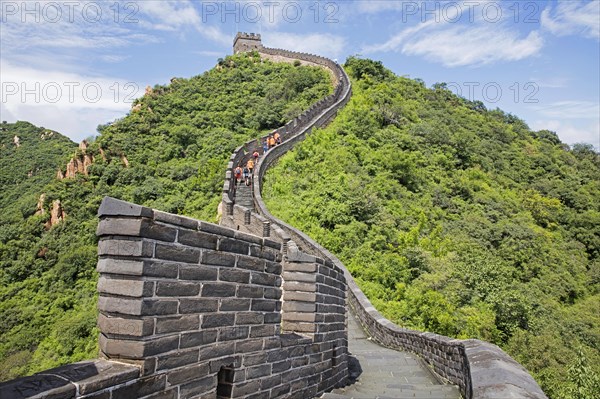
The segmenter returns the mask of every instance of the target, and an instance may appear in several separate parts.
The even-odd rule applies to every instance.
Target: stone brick
[[[179,279],[186,280],[211,281],[216,281],[218,277],[218,268],[208,266],[196,265],[185,265],[180,268]]]
[[[154,250],[154,244],[147,241],[131,239],[130,240],[120,239],[112,239],[102,238],[98,244],[98,256],[112,256],[135,257],[152,257]]]
[[[247,383],[238,384],[234,385],[233,390],[233,394],[234,396],[231,397],[244,397],[244,395],[248,395],[249,394],[254,393],[260,389],[260,381],[256,380],[255,381],[245,382]]]
[[[201,346],[212,343],[216,342],[218,334],[216,330],[201,330],[203,331],[190,332],[181,334],[180,343],[180,348],[188,348],[196,346]]]
[[[284,271],[287,272],[296,272],[313,273],[317,270],[317,265],[314,263],[303,263],[289,262],[285,262],[284,265]]]
[[[315,319],[315,313],[306,313],[288,312],[284,312],[283,317],[286,321],[290,321],[295,322],[293,321],[302,322],[309,322],[314,323]]]
[[[179,337],[171,335],[169,336],[154,339],[145,343],[145,350],[144,355],[147,356],[157,355],[163,353],[169,352],[177,349],[179,342]]]
[[[264,317],[262,313],[252,312],[245,313],[237,312],[236,317],[235,324],[238,325],[261,324],[264,322]]]
[[[249,327],[230,327],[228,328],[221,328],[219,331],[218,341],[222,341],[239,340],[248,338],[249,334]]]
[[[153,376],[145,377],[132,384],[118,388],[112,391],[112,399],[124,399],[139,398],[164,390],[166,385],[166,375]]]
[[[236,231],[234,235],[234,238],[240,240],[250,243],[259,244],[260,246],[263,242],[262,238],[255,235],[248,234],[240,231]]]
[[[214,251],[203,251],[201,263],[206,265],[234,267],[235,265],[236,259],[235,255],[230,254],[222,252]]]
[[[155,394],[146,397],[143,399],[178,399],[178,390],[177,388],[173,388],[165,391],[159,392]]]
[[[217,312],[219,303],[217,299],[193,298],[180,298],[179,312],[183,314],[196,313],[204,313]]]
[[[214,314],[207,314],[202,316],[202,322],[201,327],[204,328],[222,327],[229,326],[233,326],[235,321],[235,314],[231,313],[218,313]]]
[[[315,313],[316,309],[315,303],[306,302],[292,301],[286,301],[283,305],[283,312],[310,312]]]
[[[266,238],[263,239],[263,244],[268,247],[272,248],[278,251],[282,250],[281,249],[281,243]]]
[[[111,259],[113,258],[102,258],[98,260],[97,266],[97,270],[99,273],[118,274],[137,276],[141,276],[144,272],[144,262],[139,260]]]
[[[179,385],[193,380],[200,379],[209,375],[209,366],[205,363],[200,364],[192,365],[179,369],[172,371],[167,374],[167,381],[170,386]]]
[[[152,296],[153,294],[154,283],[149,281],[124,280],[119,278],[111,279],[104,276],[100,276],[97,287],[99,293],[109,294],[132,297],[143,297]]]
[[[219,271],[219,280],[224,281],[231,282],[235,282],[244,284],[248,284],[250,280],[250,272],[243,270],[227,268],[221,268]]]
[[[143,270],[143,275],[146,277],[174,278],[177,278],[180,264],[176,263],[160,261],[156,260],[157,261],[146,260],[148,261],[144,261]]]
[[[203,221],[199,222],[198,230],[214,234],[230,237],[234,237],[235,233],[235,230]]]
[[[283,274],[283,278],[287,281],[307,282],[311,283],[316,281],[316,275],[314,274],[299,272],[291,272],[285,271]]]
[[[266,261],[265,266],[265,272],[274,274],[279,275],[281,275],[282,271],[282,265],[279,263],[274,262]]]
[[[162,297],[167,296],[176,297],[193,296],[197,296],[200,292],[200,283],[191,282],[175,281],[158,281],[156,287],[156,296],[160,296]]]
[[[256,286],[239,286],[237,290],[237,297],[240,298],[263,298],[264,296],[264,288]]]
[[[97,236],[115,235],[130,236],[134,236],[139,237],[142,226],[143,218],[128,218],[106,217],[101,219],[97,227],[96,232]]]
[[[261,389],[264,390],[270,389],[281,384],[282,380],[281,375],[277,374],[279,375],[273,375],[273,376],[261,379]]]
[[[175,369],[184,366],[196,363],[198,362],[199,350],[195,349],[196,350],[180,351],[174,352],[164,356],[158,357],[157,367],[157,371],[168,369]]]
[[[249,249],[250,245],[246,242],[234,239],[226,238],[220,238],[218,247],[219,251],[238,253],[238,254],[247,255],[249,254]]]
[[[183,227],[189,229],[196,230],[198,227],[198,220],[178,215],[176,215],[156,210],[154,210],[154,221],[162,222],[177,226]]]
[[[228,299],[221,299],[220,304],[219,311],[250,311],[250,299],[226,298]]]
[[[265,260],[251,257],[247,256],[239,256],[237,266],[239,268],[256,271],[261,271],[261,272],[265,270]]]
[[[240,353],[244,354],[261,351],[263,346],[263,341],[259,338],[257,339],[249,339],[241,340],[235,343],[235,353]],[[246,362],[247,356],[244,356],[244,365],[248,365]]]
[[[102,201],[98,211],[98,216],[102,217],[105,216],[130,216],[153,217],[153,212],[151,209],[138,205],[106,196]]]
[[[305,333],[311,333],[315,331],[315,324],[311,323],[291,322],[288,321],[284,319],[282,323],[282,327],[284,331],[289,331]]]
[[[250,336],[251,338],[262,337],[266,337],[275,335],[276,327],[278,326],[272,325],[260,325],[258,326],[251,326],[250,329]]]
[[[255,353],[257,354],[245,355],[243,357],[243,365],[246,367],[263,364],[266,362],[267,354],[265,353]],[[236,343],[236,353],[238,353],[237,348],[237,344],[239,344],[240,343]]]
[[[100,295],[98,299],[98,308],[100,312],[109,313],[116,313],[128,315],[142,315],[143,299],[126,299]]]
[[[145,299],[142,303],[141,315],[146,315],[150,316],[153,315],[157,316],[166,315],[172,315],[177,313],[178,301],[173,299],[162,299],[158,300],[150,299]]]
[[[280,324],[282,319],[282,317],[281,313],[266,313],[264,317],[264,323],[269,324]]]
[[[291,282],[285,281],[283,285],[284,292],[285,291],[294,291],[311,292],[315,292],[316,290],[316,285],[312,283],[295,282]]]
[[[182,229],[179,231],[178,242],[184,245],[215,250],[217,247],[218,237],[212,234],[196,231]]]
[[[282,294],[282,290],[279,288],[272,288],[268,287],[270,288],[265,288],[264,293],[264,297],[267,299],[281,299]]]
[[[174,245],[169,245],[157,243],[156,245],[155,256],[160,259],[180,262],[191,263],[199,263],[201,251],[197,249],[182,246]]]
[[[313,293],[298,291],[285,291],[284,296],[284,300],[287,301],[294,301],[311,302],[315,302],[316,300],[316,295],[317,294]]]
[[[270,395],[274,398],[280,397],[289,393],[290,391],[290,385],[288,384],[284,384],[279,386],[272,389]]]
[[[221,283],[207,283],[202,285],[202,297],[230,297],[235,296],[236,288],[235,284]]]
[[[108,336],[109,335],[120,335],[140,337],[144,336],[153,335],[154,323],[152,319],[131,319],[116,317],[111,317],[100,313],[98,316],[98,326],[101,332]]]
[[[180,332],[184,331],[197,330],[199,327],[199,315],[185,315],[185,316],[162,318],[156,319],[156,333],[160,334],[172,332]]]
[[[205,377],[180,386],[179,395],[182,398],[191,398],[195,397],[214,391],[217,385],[216,376],[208,376],[210,377]]]
[[[272,312],[276,310],[276,301],[272,300],[254,299],[252,301],[251,310],[256,311],[268,312]]]
[[[276,262],[281,260],[281,253],[269,248],[254,245],[250,245],[250,256],[257,257],[265,259],[269,261]]]
[[[278,284],[280,277],[272,274],[256,272],[251,273],[251,283],[253,284],[269,286],[273,287],[281,285]]]

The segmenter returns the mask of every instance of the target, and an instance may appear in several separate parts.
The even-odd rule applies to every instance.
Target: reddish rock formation
[[[46,228],[48,229],[66,219],[67,216],[62,207],[60,200],[55,200],[52,204],[51,217],[45,225]]]
[[[93,155],[86,153],[88,146],[88,142],[84,140],[79,144],[79,148],[82,153],[81,155],[77,155],[70,160],[66,167],[66,172],[62,178],[62,171],[59,170],[57,173],[57,179],[68,178],[74,178],[78,172],[79,173],[88,176],[88,167],[93,163],[94,159]]]
[[[56,178],[59,180],[61,180],[65,178],[65,176],[61,169],[58,169],[57,171]]]

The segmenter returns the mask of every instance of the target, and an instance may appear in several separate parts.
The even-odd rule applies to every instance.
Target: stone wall
[[[281,398],[312,398],[346,383],[348,370],[345,319],[346,286],[343,272],[331,263],[296,252],[287,256],[284,263],[281,243],[220,226],[147,208],[106,197],[99,210],[98,298],[101,360],[78,363],[0,385],[0,398],[48,397],[57,398]]]
[[[259,227],[253,228],[248,225],[258,221],[263,225],[267,223],[274,239],[303,252],[324,260],[343,271],[348,285],[348,304],[354,311],[363,327],[374,340],[387,347],[413,352],[422,357],[438,375],[458,386],[465,398],[547,398],[539,386],[527,371],[497,346],[478,340],[457,340],[436,334],[405,329],[398,326],[386,319],[376,310],[357,285],[343,264],[336,257],[305,234],[273,216],[267,209],[262,199],[261,192],[262,181],[267,169],[281,156],[300,142],[311,132],[312,128],[327,123],[350,98],[351,90],[349,78],[340,66],[330,60],[323,61],[322,57],[282,50],[261,47],[259,52],[291,59],[300,59],[333,68],[339,78],[335,93],[307,114],[303,114],[283,128],[287,134],[284,142],[260,157],[255,169],[255,178],[253,186],[254,210],[233,206],[233,197],[224,189],[224,202],[231,201],[231,212],[225,215],[222,222],[235,225],[240,219],[240,212],[245,215],[245,229],[256,231]]]

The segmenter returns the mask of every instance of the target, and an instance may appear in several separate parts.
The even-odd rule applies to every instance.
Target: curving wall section
[[[256,234],[262,231],[264,236],[269,236],[283,243],[284,252],[291,256],[299,251],[324,259],[343,271],[348,285],[348,304],[354,311],[363,327],[374,340],[387,347],[413,352],[421,356],[437,374],[459,387],[465,398],[546,398],[544,393],[526,369],[495,345],[477,340],[458,340],[432,333],[415,331],[399,327],[382,316],[367,299],[343,264],[336,257],[305,234],[273,216],[266,207],[261,196],[262,181],[267,169],[280,157],[304,139],[314,127],[322,126],[332,119],[341,107],[349,101],[351,94],[351,86],[349,78],[343,69],[336,63],[323,57],[285,50],[266,48],[260,44],[260,37],[253,36],[252,46],[243,47],[260,53],[262,57],[304,61],[329,68],[337,79],[334,93],[316,104],[297,118],[278,129],[284,140],[282,144],[262,155],[255,167],[255,178],[253,184],[254,209],[248,209],[234,204],[235,192],[232,188],[231,172],[237,163],[244,160],[244,149],[252,151],[260,144],[259,140],[250,141],[235,151],[228,167],[223,193],[223,205],[227,212],[223,216],[221,223],[240,230],[251,231]],[[242,39],[246,38],[245,34],[238,34],[237,38]]]

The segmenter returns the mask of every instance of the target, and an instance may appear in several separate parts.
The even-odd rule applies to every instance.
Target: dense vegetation
[[[104,195],[108,195],[167,211],[215,221],[227,161],[236,146],[268,129],[279,126],[332,91],[329,74],[320,68],[262,62],[257,54],[242,54],[220,60],[216,68],[190,79],[176,79],[168,86],[157,86],[135,103],[131,113],[123,119],[99,127],[100,134],[95,141],[91,140],[86,153],[94,155],[95,161],[88,169],[89,174],[61,180],[54,177],[59,166],[64,166],[72,155],[82,156],[73,143],[56,133],[51,139],[41,140],[43,130],[26,123],[4,124],[0,144],[0,206],[0,380],[6,380],[97,355],[96,305],[97,209]],[[66,220],[48,229],[44,226],[48,219],[52,201],[60,199],[67,216]],[[46,197],[44,215],[35,215],[37,200],[43,192]],[[21,138],[21,148],[13,144],[14,134]]]
[[[329,127],[315,132],[267,173],[264,193],[269,209],[338,255],[378,310],[401,326],[462,338],[478,338],[496,343],[531,371],[551,398],[591,398],[600,391],[600,165],[600,157],[590,146],[578,145],[569,150],[552,131],[531,131],[522,120],[498,110],[487,110],[483,104],[455,96],[441,83],[428,90],[422,82],[395,76],[378,62],[351,57],[345,65],[354,82],[352,99]]]

